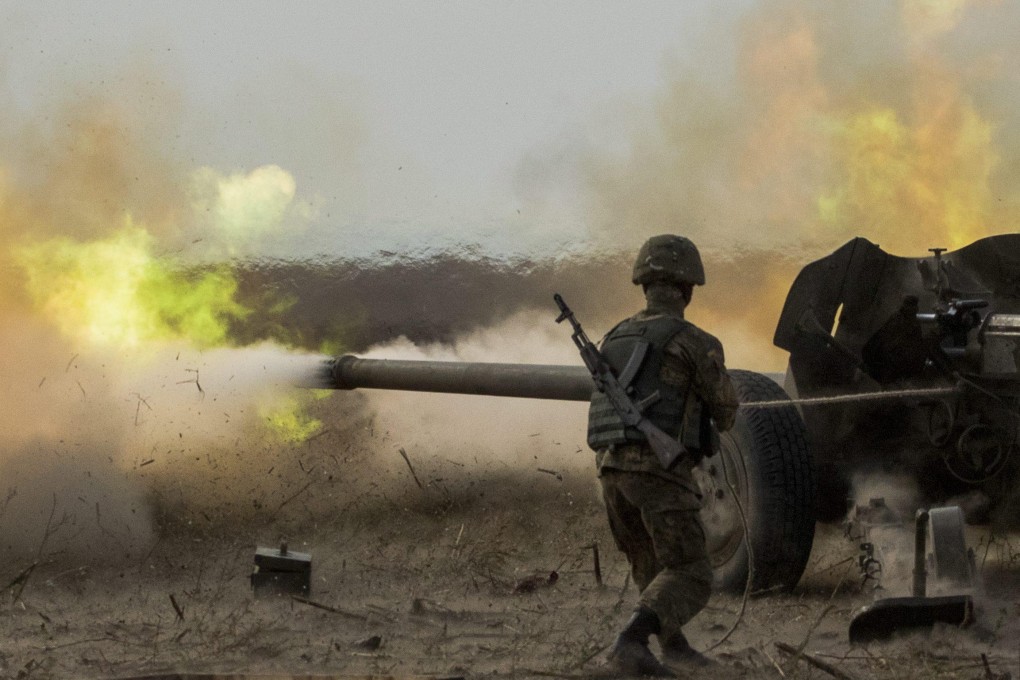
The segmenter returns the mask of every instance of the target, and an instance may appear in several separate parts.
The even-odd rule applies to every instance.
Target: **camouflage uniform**
[[[656,613],[661,624],[660,640],[680,634],[680,629],[706,605],[711,591],[712,569],[707,556],[704,531],[699,516],[701,495],[691,473],[695,458],[713,453],[705,449],[713,445],[701,423],[710,416],[719,430],[728,430],[734,422],[738,400],[725,368],[723,350],[717,339],[686,321],[663,348],[658,379],[664,384],[675,386],[687,396],[683,412],[674,415],[682,424],[680,438],[692,455],[677,462],[670,470],[664,470],[648,445],[643,442],[626,443],[597,451],[596,460],[612,533],[620,550],[627,555],[635,582],[641,592],[640,604]],[[683,303],[650,300],[648,309],[631,318],[631,322],[651,322],[664,315],[683,320]]]

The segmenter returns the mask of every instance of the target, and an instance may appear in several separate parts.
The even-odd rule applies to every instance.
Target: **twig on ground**
[[[8,507],[12,501],[17,495],[17,487],[9,487],[7,493],[7,495],[2,505],[0,505],[0,519],[1,521],[6,513]]]
[[[377,616],[388,622],[395,622],[399,617],[393,612],[383,607],[377,605],[367,604],[365,606],[369,609]]]
[[[417,476],[407,453],[403,447],[399,448],[399,452],[404,459],[411,473],[414,480],[419,488],[420,489],[424,489],[423,485]]]
[[[88,638],[70,642],[44,647],[43,650],[48,652],[55,650],[83,644],[110,641],[116,641],[115,639],[107,635],[107,636],[92,638]]]
[[[184,612],[176,600],[175,596],[171,593],[169,596],[170,601],[175,611],[178,620],[183,621],[185,620]]]
[[[853,562],[856,558],[856,556],[850,556],[824,568],[813,571],[804,578],[811,578],[828,572],[849,562]]]
[[[608,648],[611,643],[605,643],[586,655],[572,666],[572,668],[577,669],[582,667],[599,654]]]
[[[285,506],[300,495],[305,491],[313,484],[315,480],[314,479],[310,481],[299,490],[291,496],[286,499],[278,506],[277,511],[278,512]]]
[[[12,588],[17,584],[17,591],[13,593],[14,602],[20,599],[28,580],[36,565],[41,561],[42,555],[49,538],[66,522],[66,515],[64,515],[54,528],[53,523],[53,519],[57,503],[57,497],[54,492],[51,509],[35,559],[31,565],[19,575],[8,587],[8,589]]]
[[[1008,672],[1001,674],[993,672],[990,665],[986,653],[980,653],[981,660],[985,673],[986,680],[1011,680],[1011,674]]]
[[[362,621],[367,621],[370,617],[367,615],[351,612],[335,607],[316,602],[300,596],[290,596],[293,601],[320,609],[352,619]]]
[[[587,674],[574,674],[551,671],[546,671],[531,669],[518,669],[522,674],[540,677],[544,677],[561,678],[571,680],[587,680],[591,678],[591,676]]]
[[[600,557],[598,541],[591,544],[593,556],[593,570],[596,583],[599,587],[603,586]]]
[[[55,492],[54,494],[50,512],[39,547],[37,551],[36,560],[37,561],[41,558],[44,548],[51,534],[51,526],[57,503],[57,498]]]
[[[800,658],[807,655],[804,651],[813,633],[827,614],[835,607],[831,601],[819,615],[814,622],[808,629],[801,643],[795,648],[785,643],[775,642],[776,647],[792,656],[788,666],[790,668],[794,667]]]
[[[332,432],[332,428],[327,427],[320,430],[316,433],[307,438],[305,441],[306,444],[325,435],[326,434]]]
[[[781,677],[785,678],[786,674],[782,668],[772,656],[763,648],[761,650],[764,655],[778,672]]]
[[[17,586],[22,586],[20,587],[17,595],[13,598],[17,600],[24,585],[34,570],[38,563],[39,562],[33,562],[19,573],[3,590],[6,591],[11,590]]]
[[[818,616],[813,624],[808,629],[803,640],[797,648],[797,654],[801,654],[809,642],[812,635],[825,617],[835,606],[830,602]]]
[[[488,612],[457,610],[450,609],[440,603],[422,598],[415,598],[412,602],[410,615],[414,618],[422,618],[445,623],[450,621],[473,622],[492,627],[500,626],[512,629],[503,621],[495,617],[500,612]]]
[[[804,653],[793,646],[786,643],[777,641],[773,644],[781,651],[791,656],[792,661],[802,659],[809,664],[841,680],[858,680],[855,676],[834,665],[820,659],[813,655],[808,653]]]

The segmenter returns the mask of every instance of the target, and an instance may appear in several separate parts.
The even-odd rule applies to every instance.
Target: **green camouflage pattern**
[[[677,481],[655,476],[608,470],[601,478],[603,494],[611,529],[618,548],[626,554],[631,565],[633,579],[641,594],[639,603],[657,613],[661,627],[660,639],[666,639],[676,633],[706,605],[711,593],[712,570],[706,550],[704,529],[699,518],[700,496],[691,490],[694,485],[689,466],[678,464],[684,474],[676,474]],[[686,476],[687,484],[676,483],[681,476]]]
[[[610,526],[618,548],[628,557],[634,580],[641,593],[640,604],[657,613],[661,624],[660,640],[672,637],[705,606],[711,593],[712,569],[707,553],[704,529],[699,518],[701,495],[692,475],[693,457],[682,459],[669,470],[663,469],[651,448],[644,441],[596,451],[596,460]],[[722,345],[715,337],[690,324],[686,324],[664,347],[659,377],[662,382],[679,387],[693,397],[685,400],[685,412],[675,415],[684,422],[680,440],[689,446],[689,439],[683,432],[702,422],[704,416],[710,417],[718,430],[724,431],[734,426],[739,400],[726,370]],[[631,318],[636,321],[648,321],[667,314],[683,319],[684,302],[658,299],[651,295],[649,308]],[[699,432],[701,447],[707,447],[703,432]],[[712,451],[700,450],[710,456]]]
[[[687,324],[665,346],[660,373],[660,381],[676,386],[683,393],[689,389],[694,398],[686,399],[685,413],[676,415],[685,423],[681,439],[689,449],[694,443],[686,433],[699,426],[700,418],[696,416],[704,409],[720,432],[732,428],[739,404],[739,400],[725,367],[724,352],[721,344],[715,337],[691,324]],[[668,478],[674,477],[673,472],[663,470],[656,457],[647,447],[624,446],[596,451],[596,463],[600,474],[609,469],[647,473]],[[630,319],[636,321],[649,321],[666,314],[683,318],[682,311],[664,311],[645,310]],[[706,455],[711,455],[712,451],[702,451]]]

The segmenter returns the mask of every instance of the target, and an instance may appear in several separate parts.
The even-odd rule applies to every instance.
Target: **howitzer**
[[[786,374],[778,379],[739,368],[729,371],[742,405],[733,428],[721,434],[719,451],[703,460],[694,471],[704,499],[701,513],[717,587],[742,589],[749,578],[753,590],[789,588],[797,583],[810,553],[816,521],[841,522],[852,507],[849,480],[856,475],[885,469],[912,476],[926,508],[965,493],[981,492],[992,511],[1020,487],[1020,462],[1013,454],[1020,436],[1020,233],[988,237],[951,253],[937,248],[929,258],[893,257],[863,238],[856,238],[826,257],[805,266],[791,286],[775,332],[774,345],[790,353]],[[330,360],[318,386],[343,389],[373,388],[589,401],[594,386],[589,366],[372,360],[346,356]],[[747,518],[746,532],[739,518],[737,499]],[[864,399],[877,393],[896,397],[879,401]],[[934,545],[945,543],[933,534]]]

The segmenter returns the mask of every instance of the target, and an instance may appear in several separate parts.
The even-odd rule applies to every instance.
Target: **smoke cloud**
[[[249,246],[296,218],[294,181],[285,170],[271,165],[243,174],[218,173],[206,167],[191,172],[162,145],[173,133],[173,110],[139,112],[102,97],[71,99],[0,138],[0,265],[0,343],[9,359],[0,369],[6,404],[0,417],[1,547],[21,559],[44,559],[57,553],[79,561],[115,561],[147,549],[154,540],[154,480],[182,458],[202,458],[259,440],[285,446],[289,438],[306,436],[320,425],[301,413],[301,398],[288,389],[303,368],[311,370],[317,360],[264,343],[235,350],[229,324],[256,312],[235,302],[236,281],[228,265],[197,268],[179,255],[182,242],[191,245],[190,261],[230,256],[236,242]],[[169,102],[174,93],[128,74],[126,88]],[[245,465],[232,465],[239,478]]]
[[[1016,9],[999,3],[955,2],[938,4],[912,1],[837,6],[787,0],[759,2],[747,13],[736,36],[727,36],[736,45],[735,62],[679,63],[669,73],[669,83],[636,118],[628,147],[612,156],[593,149],[585,163],[590,224],[604,240],[631,244],[657,232],[680,231],[711,248],[806,252],[826,251],[856,235],[864,235],[895,254],[915,256],[934,246],[957,248],[981,236],[1015,228],[1018,202],[1016,171],[1020,151],[1014,126],[1018,112],[1010,80],[1019,52],[1000,27],[1016,25]]]
[[[464,465],[484,465],[514,469],[588,470],[592,463],[585,441],[587,404],[507,398],[489,398],[466,395],[427,395],[411,393],[367,391],[368,403],[375,413],[375,426],[388,433],[389,452],[382,457],[390,462],[390,468],[398,470],[404,463],[392,455],[400,446],[424,456]],[[514,363],[579,364],[566,330],[550,322],[550,315],[541,316],[533,312],[523,312],[493,326],[465,335],[452,345],[436,344],[417,346],[402,339],[374,347],[366,356],[390,358],[465,361],[496,361]]]

